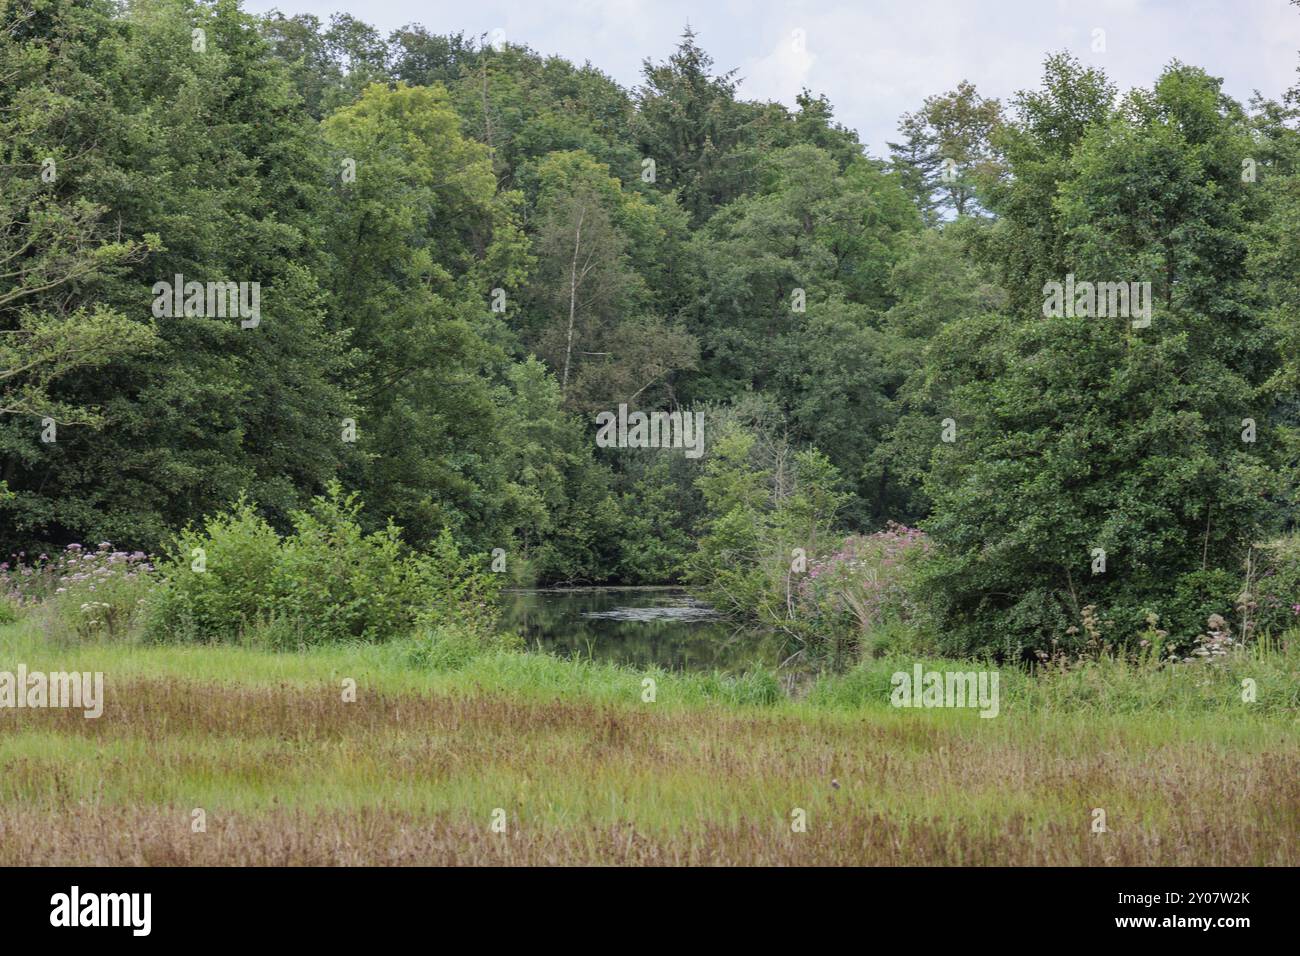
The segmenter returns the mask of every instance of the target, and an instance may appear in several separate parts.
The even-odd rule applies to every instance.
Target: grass
[[[0,669],[104,671],[107,704],[97,721],[65,710],[0,710],[0,864],[248,864],[511,863],[1295,865],[1300,859],[1300,665],[1294,643],[1222,664],[1148,670],[1106,661],[1047,679],[1003,670],[1000,717],[988,721],[972,710],[891,708],[889,675],[912,661],[880,660],[789,697],[770,675],[672,674],[513,652],[433,658],[411,641],[278,652],[242,647],[50,643],[30,620],[0,627]],[[1255,704],[1240,700],[1243,674],[1259,685]],[[1095,809],[1105,809],[1107,833],[1092,832]],[[343,682],[356,680],[356,702],[343,702]],[[927,669],[970,669],[973,665],[927,661]],[[642,701],[647,676],[655,681],[654,703]],[[205,813],[206,832],[192,830],[194,810]]]

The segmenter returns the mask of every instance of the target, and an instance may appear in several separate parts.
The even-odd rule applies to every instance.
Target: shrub
[[[147,630],[155,639],[226,640],[235,639],[247,628],[270,617],[276,605],[276,569],[280,559],[281,540],[274,530],[257,514],[252,504],[241,497],[228,513],[206,517],[200,529],[185,528],[159,562],[161,586],[149,607]]]
[[[42,554],[34,567],[17,571],[18,587],[15,591],[23,594],[23,604],[41,600],[41,621],[48,634],[55,639],[80,641],[117,641],[133,636],[148,594],[154,586],[152,566],[143,552],[130,553],[114,550],[110,543],[104,541],[93,551],[73,543],[53,560]]]
[[[1167,609],[1161,616],[1171,634],[1171,647],[1189,647],[1200,630],[1212,616],[1229,617],[1233,615],[1235,602],[1243,590],[1243,575],[1235,575],[1223,569],[1207,569],[1182,575],[1176,581],[1172,597],[1166,605]]]
[[[475,569],[473,560],[461,556],[448,531],[443,533],[427,555],[414,552],[401,543],[400,530],[391,523],[381,531],[365,534],[358,519],[363,504],[334,484],[307,509],[291,515],[293,532],[282,539],[242,498],[228,514],[206,518],[201,530],[186,529],[161,565],[162,584],[151,606],[149,632],[157,639],[220,641],[250,640],[280,646],[350,639],[374,642],[411,631],[418,624],[456,623],[471,629],[489,630],[495,615],[496,582],[491,574]]]
[[[431,589],[428,601],[418,616],[419,623],[427,628],[453,624],[483,635],[493,634],[501,611],[498,601],[502,576],[483,570],[476,558],[462,554],[450,531],[445,528],[422,558],[422,569]]]
[[[309,510],[292,515],[294,533],[282,542],[274,580],[274,612],[285,618],[310,624],[313,640],[359,639],[373,642],[410,629],[419,611],[432,605],[437,590],[429,561],[404,550],[399,529],[390,522],[382,531],[365,535],[357,519],[361,506],[355,494],[344,496],[335,485],[326,496],[315,499]]]
[[[1300,535],[1291,535],[1271,542],[1258,549],[1252,572],[1253,583],[1249,588],[1260,631],[1274,634],[1281,633],[1300,624]]]
[[[797,616],[810,626],[810,632],[828,647],[828,655],[837,665],[858,659],[862,651],[889,635],[895,640],[900,631],[920,625],[923,615],[913,595],[915,571],[930,552],[930,542],[922,531],[891,522],[883,532],[846,538],[837,551],[811,561],[796,590]]]

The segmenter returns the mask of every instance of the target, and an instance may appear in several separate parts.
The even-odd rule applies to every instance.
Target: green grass
[[[68,862],[393,862],[391,844],[405,848],[397,862],[580,862],[1295,863],[1300,826],[1300,736],[1297,732],[1297,663],[1291,645],[1256,651],[1230,663],[1153,669],[1104,661],[1046,679],[1003,668],[999,718],[982,720],[974,710],[893,708],[889,705],[890,675],[913,664],[901,658],[875,661],[787,696],[772,675],[723,676],[652,671],[510,651],[441,655],[410,641],[281,652],[237,646],[51,644],[31,620],[0,627],[0,669],[103,671],[108,705],[98,721],[64,711],[0,711],[0,862],[40,862],[47,851]],[[493,810],[504,809],[521,842],[499,845],[483,838]],[[186,823],[196,807],[229,832],[220,840],[195,840]],[[795,840],[788,823],[796,806],[808,814],[809,832]],[[1106,808],[1111,832],[1091,834],[1091,812]],[[1243,674],[1259,684],[1255,704],[1240,699]],[[978,669],[970,663],[928,661],[925,669]],[[348,677],[358,685],[356,703],[341,700]],[[641,699],[647,676],[656,682],[654,703]],[[51,840],[22,842],[39,829]],[[623,840],[628,826],[644,839]]]
[[[537,652],[493,650],[470,655],[451,654],[443,661],[425,651],[426,643],[412,638],[384,643],[338,643],[285,652],[238,645],[101,643],[50,643],[31,619],[0,627],[0,670],[6,661],[26,663],[29,669],[100,671],[122,682],[147,677],[189,679],[254,686],[336,684],[348,677],[379,693],[451,693],[461,691],[504,693],[531,699],[577,698],[606,705],[640,705],[646,679],[654,680],[655,704],[661,707],[725,706],[795,714],[872,711],[890,712],[891,676],[898,671],[909,673],[918,660],[926,671],[997,669],[1002,714],[1086,713],[1096,717],[1146,716],[1157,721],[1180,720],[1200,714],[1247,721],[1268,715],[1293,726],[1300,715],[1300,638],[1255,647],[1225,662],[1151,668],[1114,660],[1092,661],[1065,672],[1034,676],[1019,668],[948,659],[893,656],[866,662],[844,674],[824,676],[789,696],[774,676],[758,670],[741,676],[628,667],[585,659],[564,659]],[[1256,699],[1248,704],[1241,695],[1246,678],[1255,682]],[[963,720],[974,715],[942,711]]]

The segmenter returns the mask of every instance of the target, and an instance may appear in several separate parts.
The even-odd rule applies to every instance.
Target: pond
[[[768,631],[738,628],[678,587],[597,587],[587,588],[512,590],[503,593],[501,629],[520,633],[530,649],[538,649],[564,657],[578,657],[637,666],[657,665],[670,670],[719,670],[737,674],[753,667],[775,668],[782,662],[783,637]]]

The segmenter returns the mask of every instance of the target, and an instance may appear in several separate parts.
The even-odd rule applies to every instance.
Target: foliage
[[[12,620],[22,611],[34,611],[48,634],[56,640],[77,642],[122,640],[134,635],[147,597],[154,584],[153,567],[144,553],[114,550],[110,542],[101,542],[95,550],[73,543],[52,558],[43,553],[28,563],[25,553],[11,555],[10,560],[0,564],[0,603]]]
[[[821,646],[857,647],[862,624],[843,595],[798,608],[790,570],[796,548],[816,562],[899,521],[925,528],[929,547],[907,588],[916,609],[871,631],[881,641],[1013,658],[1086,645],[1084,609],[1116,652],[1134,653],[1155,614],[1171,652],[1189,653],[1216,613],[1248,642],[1285,628],[1291,559],[1268,543],[1296,526],[1300,496],[1300,366],[1295,359],[1300,260],[1290,240],[1300,219],[1300,94],[1240,105],[1204,70],[1174,61],[1146,88],[1122,93],[1102,71],[1061,53],[1046,58],[1041,84],[1002,105],[964,81],[905,114],[889,161],[869,156],[823,95],[801,90],[794,106],[748,101],[691,30],[629,90],[592,65],[412,24],[386,34],[355,16],[251,15],[235,0],[17,1],[0,9],[0,202],[0,282],[0,549],[35,554],[87,539],[152,553],[168,542],[166,629],[212,640],[248,632],[277,645],[411,628],[422,600],[434,610],[423,626],[480,629],[491,588],[468,555],[504,554],[503,584],[690,581],[729,611]],[[592,414],[622,405],[705,414],[705,457],[593,446]],[[1065,279],[1151,283],[1152,323],[1043,313],[1044,284]],[[156,282],[255,281],[262,311],[256,328],[213,315],[150,316]],[[209,571],[192,573],[181,548],[208,544]]]
[[[926,222],[932,226],[948,216],[960,217],[980,213],[977,196],[981,184],[996,179],[999,173],[997,155],[993,143],[1003,122],[1001,104],[996,100],[983,98],[971,83],[963,80],[956,89],[946,94],[927,97],[919,110],[905,114],[900,121],[903,144],[889,143],[894,165]]]
[[[1247,590],[1255,610],[1259,632],[1281,634],[1295,627],[1300,615],[1300,536],[1288,535],[1267,543],[1258,548],[1253,560],[1252,579]]]
[[[915,580],[918,568],[930,552],[931,543],[922,531],[893,523],[886,529],[871,535],[847,538],[837,550],[808,561],[806,575],[799,578],[796,592],[798,616],[807,622],[809,629],[831,645],[827,657],[839,664],[854,662],[887,639],[891,631],[924,628],[924,608],[916,593]]]
[[[1133,93],[1126,108],[1112,113],[1096,105],[1067,140],[1058,135],[1068,103],[1098,102],[1099,78],[1066,61],[1053,60],[1042,95],[1026,96],[1009,134],[1012,181],[990,198],[999,216],[988,254],[1000,260],[1012,290],[1010,312],[959,319],[941,328],[927,353],[925,376],[945,380],[943,414],[955,423],[955,441],[940,441],[940,422],[929,424],[934,448],[923,484],[933,510],[925,526],[939,548],[924,581],[951,652],[993,647],[1011,657],[1079,632],[1085,606],[1094,606],[1111,643],[1129,643],[1153,609],[1185,638],[1203,624],[1207,598],[1230,610],[1234,590],[1205,595],[1208,571],[1240,575],[1242,559],[1269,521],[1265,502],[1275,483],[1265,452],[1242,440],[1243,420],[1260,414],[1259,391],[1269,368],[1270,335],[1253,318],[1249,291],[1242,286],[1245,246],[1228,238],[1259,212],[1239,174],[1248,131],[1205,74],[1175,64],[1150,93]],[[1098,281],[1151,281],[1153,314],[1148,328],[1133,316],[1043,315],[1044,281],[1068,274]],[[1038,179],[1045,167],[1054,171],[1052,197]]]
[[[720,610],[783,630],[799,641],[807,640],[794,609],[795,575],[808,554],[816,555],[830,538],[835,516],[845,500],[836,468],[816,450],[792,451],[782,438],[733,425],[717,438],[698,483],[707,509],[697,552],[687,562],[685,577]]]
[[[255,630],[283,639],[286,634],[305,644],[338,640],[382,641],[408,632],[420,622],[454,622],[479,629],[491,626],[496,580],[463,556],[445,532],[428,554],[413,553],[403,546],[397,526],[390,524],[382,531],[364,533],[359,520],[362,507],[355,493],[345,495],[336,483],[306,509],[292,515],[293,532],[281,538],[257,513],[251,502],[241,498],[228,512],[208,517],[200,528],[185,529],[159,564],[160,587],[150,601],[149,635],[156,640],[238,641]]]

